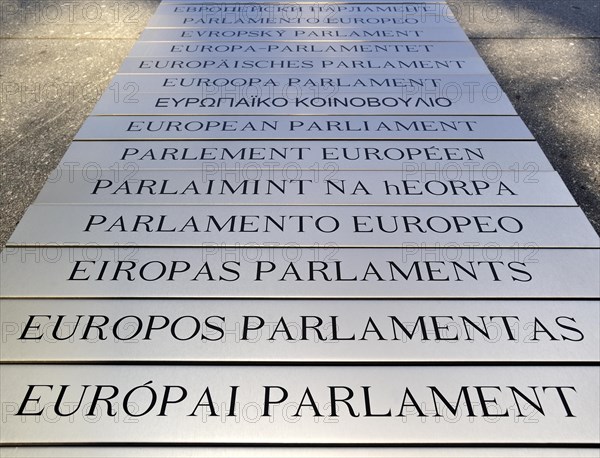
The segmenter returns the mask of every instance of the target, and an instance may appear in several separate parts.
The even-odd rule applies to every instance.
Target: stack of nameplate
[[[426,457],[596,456],[599,439],[599,239],[445,4],[431,1],[293,3],[164,1],[14,234],[2,255],[1,434],[2,456],[171,457],[327,456]]]

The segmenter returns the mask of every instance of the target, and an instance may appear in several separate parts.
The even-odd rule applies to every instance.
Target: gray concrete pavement
[[[49,174],[58,163],[75,134],[135,41],[159,2],[152,0],[69,1],[0,0],[0,196],[2,208],[0,227],[0,245],[4,245],[27,207],[35,198]],[[600,65],[600,0],[455,0],[449,2],[473,42],[524,120],[531,130],[596,229],[600,232],[600,88],[598,81]]]

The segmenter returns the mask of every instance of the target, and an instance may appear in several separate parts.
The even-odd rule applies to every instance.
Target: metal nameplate
[[[516,115],[515,111],[505,94],[499,91],[493,99],[488,99],[482,95],[471,97],[467,95],[459,95],[455,98],[442,96],[406,96],[360,93],[344,93],[309,95],[307,90],[288,96],[283,95],[272,97],[252,94],[253,91],[235,91],[230,94],[212,95],[177,93],[160,94],[154,93],[136,93],[135,102],[119,100],[115,102],[113,93],[109,89],[101,98],[93,110],[92,115],[233,115],[237,113],[241,115],[334,115],[338,114],[351,115],[500,115]]]
[[[210,28],[233,27],[290,27],[298,28],[313,27],[345,27],[378,25],[383,26],[400,26],[445,27],[454,25],[458,26],[456,18],[451,14],[421,13],[371,14],[364,17],[358,14],[347,14],[334,14],[292,15],[244,14],[218,15],[211,17],[207,17],[200,14],[174,15],[161,14],[155,15],[148,20],[148,27],[157,28],[171,28],[194,27],[201,28],[206,27]]]
[[[263,298],[412,299],[417,298],[444,299],[494,299],[498,297],[520,299],[581,299],[600,298],[600,253],[598,249],[499,249],[495,247],[469,249],[450,247],[434,249],[404,248],[339,248],[335,246],[303,248],[291,244],[285,247],[263,248],[254,245],[235,248],[140,248],[134,245],[107,247],[7,247],[2,254],[2,273],[0,293],[6,298],[218,298],[237,299]]]
[[[492,74],[468,75],[431,75],[426,73],[418,75],[347,75],[343,74],[299,75],[280,74],[258,75],[223,73],[207,75],[152,75],[140,74],[134,75],[118,74],[112,80],[105,94],[111,94],[115,103],[136,104],[139,93],[186,93],[204,96],[240,97],[245,96],[281,97],[290,96],[323,96],[349,93],[368,94],[378,94],[420,97],[447,97],[453,100],[478,97],[485,98],[488,103],[499,101],[502,90]]]
[[[332,4],[321,3],[305,4],[284,3],[280,4],[223,4],[219,5],[211,4],[186,4],[182,2],[176,5],[165,3],[159,4],[155,13],[161,15],[196,15],[207,18],[214,17],[223,17],[236,14],[242,17],[335,17],[339,15],[356,15],[362,17],[376,15],[391,15],[395,16],[402,15],[412,16],[417,15],[433,14],[449,16],[453,13],[447,4],[441,2],[437,3],[385,4],[374,3],[362,5],[358,4],[350,5],[332,3]]]
[[[25,365],[2,366],[0,391],[6,409],[0,439],[4,445],[31,444],[127,444],[166,445],[172,444],[247,445],[423,445],[499,444],[512,445],[594,445],[598,443],[600,427],[597,411],[600,381],[597,367],[297,367],[166,366],[78,365]]]
[[[408,26],[402,27],[370,26],[365,26],[338,28],[319,27],[303,28],[244,28],[200,29],[196,28],[172,29],[146,28],[141,34],[140,41],[159,41],[176,42],[199,41],[207,42],[214,41],[224,42],[229,41],[277,41],[281,40],[326,41],[451,41],[465,41],[469,39],[461,28],[452,25],[436,27],[428,27]]]
[[[169,4],[180,4],[185,5],[189,4],[216,5],[253,5],[257,4],[276,5],[326,5],[349,4],[367,4],[382,5],[413,4],[416,0],[390,0],[388,1],[376,0],[307,0],[288,2],[290,1],[274,0],[245,0],[241,1],[237,0],[212,0],[208,1],[200,0],[163,0],[162,3]],[[418,3],[444,3],[446,0],[419,0]]]
[[[245,0],[241,1],[237,0],[213,0],[209,1],[199,0],[163,0],[162,3],[169,4],[201,4],[218,5],[229,4],[240,5],[263,4],[273,4],[277,5],[281,4],[306,5],[319,5],[352,4],[372,4],[379,5],[396,4],[415,3],[415,0],[391,0],[387,1],[375,0],[328,0],[324,1],[320,0],[308,0],[288,2],[279,0]],[[419,0],[418,3],[444,3],[444,0]]]
[[[294,15],[244,14],[218,15],[210,17],[204,17],[200,14],[175,15],[171,14],[158,14],[151,17],[146,26],[153,28],[212,28],[235,27],[291,27],[295,28],[302,27],[333,27],[380,26],[390,27],[395,26],[446,27],[457,25],[457,21],[448,8],[448,14],[422,13],[371,14],[364,16],[357,14],[333,14]]]
[[[75,140],[187,140],[220,139],[227,140],[250,139],[313,139],[354,139],[363,140],[380,139],[403,140],[533,140],[533,136],[520,118],[516,116],[372,116],[367,117],[345,116],[289,116],[186,116],[182,117],[172,116],[89,116],[76,135]]]
[[[276,59],[268,55],[263,58],[249,57],[227,57],[217,58],[210,56],[200,59],[186,57],[180,58],[125,58],[118,73],[141,74],[192,74],[196,75],[207,74],[222,74],[226,72],[255,75],[259,73],[286,74],[307,74],[318,78],[322,73],[359,74],[388,74],[398,72],[404,75],[422,74],[426,72],[432,75],[455,74],[490,74],[488,69],[480,57],[462,58],[455,57],[427,58],[416,59],[410,58],[367,58],[347,59],[334,57],[330,59],[316,58],[290,58],[286,56]]]
[[[309,58],[313,57],[326,58],[361,59],[383,57],[391,59],[403,59],[410,58],[414,59],[471,58],[478,57],[478,53],[470,42],[347,42],[226,42],[207,42],[175,43],[138,41],[133,46],[128,57],[163,57],[180,58],[209,57],[217,60],[225,57],[272,58]]]
[[[87,169],[91,172],[96,169],[111,169],[126,172],[141,169],[147,170],[158,169],[198,170],[211,168],[240,170],[252,168],[266,169],[349,170],[421,170],[425,171],[480,170],[491,172],[498,170],[523,171],[533,173],[554,170],[545,155],[536,142],[442,141],[345,141],[310,140],[302,141],[222,141],[116,141],[108,142],[78,141],[71,144],[61,162],[48,179],[55,180],[75,169]]]
[[[488,207],[346,207],[338,206],[302,207],[274,206],[266,208],[259,206],[133,206],[129,205],[95,206],[70,204],[66,205],[31,205],[9,240],[8,245],[97,245],[101,246],[122,245],[201,247],[210,245],[235,247],[241,245],[278,246],[291,244],[304,247],[317,245],[355,247],[438,247],[442,246],[483,247],[564,247],[595,248],[600,246],[600,240],[580,209],[576,207],[512,207],[508,208]]]
[[[371,91],[370,88],[351,88],[335,85],[313,85],[330,81],[345,84],[342,78],[326,78],[310,81],[308,86],[301,84],[306,78],[285,78],[277,77],[269,81],[256,78],[257,84],[250,83],[253,78],[203,77],[165,77],[150,75],[141,78],[123,75],[111,83],[93,110],[94,115],[260,115],[278,114],[283,115],[330,115],[334,114],[355,115],[389,114],[394,115],[517,115],[507,97],[492,77],[476,78],[400,78],[399,84],[406,80],[415,84],[393,89],[388,86]],[[359,84],[367,82],[386,84],[387,78],[347,78]],[[148,82],[154,85],[149,92],[141,90],[149,78],[153,78]],[[194,84],[180,91],[177,84]],[[122,97],[117,96],[119,87],[123,87]],[[299,79],[300,84],[288,83]],[[162,82],[162,90],[155,87]],[[229,80],[234,84],[224,84]],[[197,81],[206,81],[202,85]],[[248,85],[240,84],[248,81]]]
[[[259,447],[255,446],[249,447],[206,446],[200,447],[172,446],[150,447],[141,446],[131,447],[110,446],[109,453],[112,458],[168,458],[175,456],[190,458],[213,458],[217,457],[240,458],[278,458],[292,456],[296,458],[363,458],[367,456],[374,458],[525,458],[533,456],[537,458],[560,458],[564,453],[564,448],[548,447],[541,448],[531,447],[491,448],[473,447],[450,447],[421,448],[404,446],[398,447],[357,446],[349,447],[334,447],[330,446],[318,447]],[[3,457],[10,458],[78,458],[85,456],[89,458],[106,458],[107,447],[99,446],[69,446],[37,447],[19,446],[17,447],[2,447]],[[579,458],[598,458],[594,448],[586,448],[569,447],[569,455]]]
[[[572,206],[576,205],[557,172],[471,171],[456,170],[440,172],[414,170],[410,171],[347,171],[325,170],[271,170],[265,169],[223,170],[208,168],[197,171],[156,171],[134,170],[124,172],[117,170],[75,170],[47,182],[38,196],[36,203],[155,204],[199,204],[304,205],[413,205],[530,206],[535,205],[558,206]]]
[[[600,302],[594,301],[326,301],[319,300],[275,301],[232,300],[228,301],[160,300],[2,300],[0,310],[4,340],[0,349],[1,362],[180,362],[263,363],[276,362],[309,364],[316,363],[496,362],[526,363],[543,362],[597,362],[600,357],[600,344],[596,325],[600,317]]]

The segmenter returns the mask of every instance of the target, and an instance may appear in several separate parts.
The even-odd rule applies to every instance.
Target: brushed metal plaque
[[[384,57],[389,59],[408,58],[416,59],[429,58],[473,58],[479,56],[471,42],[346,42],[240,42],[204,42],[176,43],[138,41],[133,46],[128,57],[162,57],[181,58],[208,57],[212,59],[220,59],[226,57],[282,58],[307,57],[357,59]]]
[[[539,171],[554,171],[537,142],[441,141],[416,142],[412,141],[329,141],[325,140],[289,141],[151,141],[73,142],[55,171],[48,178],[53,181],[77,169],[105,169],[120,170],[124,173],[140,169],[170,169],[191,170],[215,168],[241,170],[249,168],[275,169],[342,170],[435,170],[484,170],[490,173],[496,170],[526,171],[533,174]]]
[[[550,248],[557,247],[595,248],[600,246],[599,238],[579,207],[512,207],[508,208],[488,207],[358,207],[322,206],[318,207],[260,206],[133,206],[129,205],[95,206],[70,204],[66,205],[31,205],[10,238],[8,245],[125,245],[199,247],[210,245],[235,247],[240,245],[279,246],[290,244],[307,248],[316,245],[354,247],[437,247],[441,246]]]
[[[534,205],[557,206],[575,206],[575,202],[557,172],[461,171],[346,171],[324,170],[274,170],[262,169],[222,170],[208,168],[197,171],[155,171],[135,170],[124,172],[117,170],[73,170],[45,184],[35,203],[148,204],[197,204],[306,205],[464,205],[530,206]]]
[[[8,247],[2,253],[1,294],[6,298],[273,298],[321,298],[356,299],[399,298],[476,299],[513,298],[517,299],[544,298],[600,298],[600,254],[598,249],[550,249],[446,248],[430,249],[408,248],[339,248],[334,246],[299,248],[291,244],[285,247],[260,248],[255,245],[232,248],[209,247],[201,248],[139,248],[135,245],[106,247]]]
[[[374,458],[529,458],[533,456],[537,458],[564,458],[565,449],[548,447],[542,448],[529,447],[493,448],[471,447],[431,448],[403,447],[379,447],[375,446],[365,447],[277,447],[207,447],[174,446],[146,447],[142,446],[130,447],[122,447],[110,446],[109,451],[112,458],[171,458],[175,456],[183,458],[310,458],[318,457],[327,458],[363,458],[367,456]],[[78,458],[85,456],[91,458],[106,458],[107,448],[101,446],[35,447],[19,446],[19,447],[2,447],[3,457],[10,458]],[[595,450],[591,448],[578,448],[568,447],[568,454],[574,458],[598,458]]]
[[[418,59],[409,58],[363,58],[351,59],[337,58],[325,59],[321,58],[287,57],[275,58],[267,55],[263,58],[251,57],[229,57],[215,58],[211,56],[204,58],[153,58],[125,58],[118,73],[140,74],[221,74],[225,72],[254,74],[259,73],[310,74],[318,77],[321,73],[362,74],[400,72],[405,75],[428,73],[433,75],[452,74],[489,74],[488,68],[480,57],[462,58],[452,57],[430,58],[426,57]]]
[[[339,28],[318,27],[304,28],[248,28],[198,29],[191,28],[173,29],[148,28],[143,31],[140,37],[140,41],[159,41],[176,42],[199,41],[207,42],[216,41],[222,42],[233,41],[263,41],[286,40],[321,41],[455,41],[465,41],[469,38],[460,27],[449,25],[434,28],[430,27],[408,26],[403,27],[393,26],[363,26]]]
[[[458,86],[418,91],[411,95],[407,91],[370,93],[366,92],[346,91],[324,87],[315,90],[306,88],[290,87],[272,90],[261,88],[227,88],[206,91],[201,88],[195,93],[184,93],[164,90],[160,93],[138,92],[131,98],[115,99],[113,89],[107,89],[91,113],[95,115],[269,115],[337,115],[458,115],[516,115],[514,108],[506,96],[496,84],[487,88],[495,94],[490,98],[483,91],[465,92]]]
[[[237,5],[254,4],[291,4],[283,0],[212,0],[208,1],[202,0],[163,0],[163,3],[180,4],[205,4],[212,5],[233,4]],[[308,5],[321,4],[325,5],[334,4],[350,4],[354,3],[363,4],[374,4],[378,5],[415,3],[415,0],[389,0],[385,1],[379,0],[305,0],[291,3],[292,5]],[[418,3],[442,3],[446,0],[419,0]]]
[[[2,368],[0,390],[6,409],[0,440],[4,445],[29,444],[98,444],[121,443],[154,445],[165,444],[307,445],[460,444],[550,445],[555,444],[592,445],[598,443],[600,427],[597,411],[600,384],[598,367],[350,367],[269,367],[191,366],[7,365]],[[92,404],[94,399],[110,396],[109,400]],[[55,410],[72,414],[64,417],[55,414]]]
[[[411,4],[393,4],[377,3],[348,5],[331,3],[314,3],[310,5],[287,3],[283,2],[279,4],[258,4],[250,5],[243,2],[236,2],[236,4],[223,4],[219,5],[211,4],[193,4],[185,2],[175,5],[166,3],[159,4],[154,14],[167,15],[196,15],[207,18],[212,17],[222,17],[237,14],[242,17],[274,17],[278,16],[291,18],[296,17],[335,17],[339,15],[375,16],[400,15],[408,16],[429,14],[452,15],[451,9],[445,2],[429,3],[415,2]]]
[[[368,140],[373,139],[412,140],[533,140],[533,135],[518,116],[403,116],[370,116],[366,117],[346,116],[203,116],[199,117],[189,116],[141,116],[89,116],[76,135],[75,140],[135,140],[269,139],[275,140],[284,139],[351,139]]]
[[[417,25],[424,24],[460,27],[450,8],[446,3],[433,3],[425,4],[413,3],[415,4],[359,5],[324,4],[300,5],[258,5],[231,4],[215,5],[159,5],[155,13],[157,20],[148,23],[150,27],[171,27],[184,25],[198,27],[219,24],[253,24],[258,27],[278,24],[290,27],[326,26],[376,24],[386,19],[384,23]]]
[[[262,96],[266,97],[299,96],[323,96],[349,93],[370,94],[378,94],[420,97],[447,97],[452,99],[484,97],[490,102],[498,101],[502,91],[492,74],[470,75],[432,75],[425,73],[418,75],[350,75],[342,74],[300,75],[280,74],[258,75],[222,73],[211,75],[157,75],[139,74],[135,75],[119,74],[113,78],[105,94],[111,94],[115,103],[137,103],[139,93],[188,93],[203,96]]]
[[[282,4],[290,4],[290,2],[279,0],[212,0],[208,1],[200,0],[163,0],[163,3],[174,4],[193,4],[214,5],[232,4],[237,5],[266,4],[273,4],[277,5]],[[292,5],[307,5],[322,4],[326,5],[347,4],[351,4],[355,3],[362,4],[374,4],[378,5],[415,3],[415,0],[391,0],[387,1],[377,0],[328,0],[324,1],[316,0],[305,0],[297,2],[295,0]],[[419,0],[418,3],[442,3],[446,0]]]
[[[167,303],[163,300],[5,300],[0,303],[0,313],[4,339],[0,351],[1,362],[184,362],[257,363],[278,362],[307,364],[328,362],[347,363],[459,362],[464,363],[491,362],[531,363],[538,362],[597,362],[600,357],[600,343],[597,330],[600,313],[600,301],[339,301],[305,300],[289,301],[215,300],[210,301],[172,300]]]
[[[266,16],[235,15],[220,17],[203,17],[197,14],[177,15],[158,14],[151,17],[146,26],[153,28],[192,28],[255,27],[291,27],[295,28],[320,27],[388,26],[448,27],[457,22],[453,15],[434,14],[412,14],[400,13],[395,15],[370,15],[366,17],[351,14],[327,16],[328,15],[313,16],[287,17],[282,15],[273,17]]]
[[[185,445],[219,446],[215,454],[256,456],[263,446],[293,445],[295,456],[334,455],[338,444],[341,455],[405,456],[412,448],[358,448],[362,446],[455,446],[588,447],[600,444],[600,342],[596,328],[600,318],[600,254],[598,237],[535,142],[504,142],[534,139],[521,120],[517,115],[444,3],[284,4],[216,4],[166,0],[150,20],[150,26],[124,63],[115,79],[79,132],[74,144],[1,253],[0,310],[2,333],[0,382],[3,416],[0,455],[19,456],[30,451],[20,445],[183,445],[175,453],[200,457],[212,449],[185,449]],[[463,78],[440,76],[448,84],[494,82],[497,100],[482,94],[452,100],[438,93],[401,97],[395,87],[306,91],[299,95],[237,92],[235,84],[211,91],[203,86],[170,91],[156,82],[186,74],[264,78],[269,73],[278,81],[348,75],[480,74]],[[249,144],[231,140],[296,140],[310,143],[297,159],[264,168],[263,153],[181,163],[179,140],[219,140],[193,144],[190,148],[247,148]],[[374,148],[370,140],[427,140],[417,157],[405,150],[401,162],[385,156],[376,163],[339,157],[348,146]],[[455,156],[468,154],[464,140],[505,140],[481,143],[492,157],[503,156],[495,168],[475,154],[478,171]],[[28,456],[99,456],[107,450],[39,448]],[[434,449],[439,456],[493,456],[486,448]],[[111,457],[174,453],[165,448],[110,449]],[[440,161],[429,158],[434,145],[463,141]],[[157,160],[131,148],[164,148]],[[540,456],[560,455],[572,448],[543,448]],[[400,229],[390,233],[377,224],[399,221]],[[266,455],[285,456],[291,449],[269,447]],[[505,456],[518,456],[519,448],[507,448]],[[432,169],[414,170],[425,159]],[[108,338],[91,335],[102,326]],[[527,164],[522,149],[536,160]]]

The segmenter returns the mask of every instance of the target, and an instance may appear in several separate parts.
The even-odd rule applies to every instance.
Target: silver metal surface
[[[248,139],[339,139],[446,140],[533,140],[533,136],[520,118],[515,116],[478,117],[474,116],[371,116],[367,117],[353,116],[205,116],[198,117],[189,116],[139,116],[89,116],[76,135],[75,140],[135,140]]]
[[[245,3],[165,0],[128,57],[61,162],[1,253],[0,302],[0,396],[2,400],[1,456],[49,457],[222,456],[526,457],[590,456],[600,442],[600,335],[600,240],[521,120],[514,110],[444,3],[418,2]]]
[[[435,170],[484,170],[491,173],[496,170],[526,171],[532,174],[539,171],[554,171],[537,142],[447,141],[345,141],[310,140],[302,141],[271,141],[267,140],[243,141],[224,141],[149,141],[73,142],[56,170],[48,178],[53,181],[75,169],[107,169],[120,170],[124,173],[136,170],[167,169],[191,170],[206,169],[231,169],[235,170],[254,169],[360,170]]]
[[[348,5],[331,3],[315,3],[308,5],[290,3],[274,4],[256,4],[252,5],[242,2],[236,2],[236,4],[196,4],[181,2],[176,5],[165,3],[159,4],[154,13],[160,15],[191,15],[205,17],[218,17],[229,16],[236,13],[242,17],[275,17],[279,16],[288,18],[303,17],[336,17],[340,15],[356,15],[361,17],[370,16],[397,16],[401,15],[408,16],[434,14],[449,16],[453,14],[446,2],[432,3],[415,2],[411,4],[403,4],[377,3]]]
[[[374,458],[529,458],[533,456],[537,458],[564,458],[565,448],[555,448],[513,447],[509,448],[455,447],[437,447],[433,448],[401,447],[308,447],[206,447],[174,446],[148,447],[139,446],[133,447],[108,447],[97,446],[83,447],[79,446],[59,447],[19,447],[5,447],[1,450],[4,458],[79,458],[83,456],[91,458],[106,458],[109,451],[111,458],[170,458],[174,456],[181,458],[312,458],[316,457],[331,458],[363,458],[367,456]],[[597,458],[596,450],[592,448],[577,448],[569,447],[568,451],[570,458]]]
[[[232,4],[238,5],[242,4],[289,4],[289,2],[280,0],[245,0],[241,1],[237,0],[213,0],[209,1],[199,0],[163,0],[162,3],[173,4],[199,4],[197,3],[213,5]],[[306,5],[323,4],[327,5],[340,3],[345,4],[351,4],[355,3],[360,4],[375,4],[379,5],[413,3],[415,3],[415,0],[390,0],[386,1],[378,0],[328,0],[324,1],[318,0],[302,0],[304,1],[293,2],[294,5]],[[418,3],[444,3],[444,0],[419,0]]]
[[[285,40],[328,41],[336,40],[349,41],[464,41],[468,38],[460,27],[450,25],[437,27],[401,26],[363,26],[338,28],[322,27],[300,28],[237,28],[231,27],[219,29],[170,29],[148,28],[143,31],[140,37],[140,41],[166,41],[171,42],[204,41],[262,41]]]
[[[459,362],[464,363],[491,362],[529,363],[544,362],[597,362],[600,357],[597,323],[600,319],[600,301],[351,301],[298,300],[294,301],[222,300],[201,301],[187,300],[147,300],[3,300],[0,304],[1,323],[4,337],[0,350],[1,362],[183,362],[258,363],[262,362],[321,363]]]
[[[206,42],[174,43],[138,41],[133,46],[128,57],[161,57],[180,58],[207,57],[213,59],[219,59],[227,57],[262,58],[268,57],[275,59],[283,57],[314,58],[330,58],[357,59],[376,58],[401,59],[410,58],[414,59],[433,58],[473,58],[478,56],[477,52],[471,42],[345,42],[257,42]]]
[[[428,90],[416,90],[413,95],[407,91],[389,92],[343,91],[333,87],[309,88],[292,87],[275,89],[261,88],[238,88],[207,90],[199,88],[196,93],[168,91],[164,88],[162,93],[136,93],[134,97],[115,98],[114,90],[107,89],[93,110],[92,115],[279,115],[389,115],[517,115],[507,96],[496,86],[488,86],[491,98],[482,91],[466,91],[457,86]],[[480,83],[480,88],[484,87],[486,83]]]
[[[208,1],[200,0],[163,0],[162,3],[171,4],[193,4],[214,5],[232,4],[239,5],[265,4],[270,5],[290,4],[290,2],[283,0],[245,0],[241,1],[237,0],[212,0]],[[293,5],[309,5],[321,4],[325,5],[346,4],[368,4],[385,5],[390,4],[392,5],[410,3],[408,4],[415,3],[415,0],[390,0],[386,1],[378,0],[304,0],[296,2],[293,2]],[[419,0],[418,3],[445,3],[445,0]]]
[[[15,410],[6,412],[0,439],[5,444],[106,444],[110,443],[149,444],[310,444],[379,445],[383,444],[444,445],[526,444],[530,446],[559,444],[590,445],[598,443],[600,427],[596,407],[599,401],[599,367],[593,367],[491,367],[297,367],[292,370],[288,367],[148,366],[7,365],[2,368],[0,389],[4,402]],[[81,408],[64,418],[53,413],[62,386],[65,394],[58,404],[59,412],[75,411],[81,398]],[[113,416],[109,416],[106,400],[91,406],[96,393],[97,397],[110,396]],[[23,402],[29,413],[43,412],[41,416],[16,416]],[[145,384],[155,390],[156,402],[151,405],[152,391]],[[456,405],[454,414],[447,407]]]
[[[222,74],[223,72],[242,73],[253,75],[260,73],[308,74],[317,76],[323,73],[364,74],[400,72],[404,75],[421,74],[427,72],[432,75],[455,74],[490,74],[488,69],[480,57],[462,58],[451,57],[431,58],[427,57],[414,59],[410,57],[400,59],[396,58],[365,58],[351,59],[337,58],[325,59],[321,58],[289,57],[274,58],[267,55],[263,58],[251,57],[233,57],[181,58],[125,58],[119,70],[120,73],[147,74],[195,74]]]
[[[575,201],[556,172],[488,172],[455,170],[440,172],[404,171],[267,170],[263,169],[248,169],[233,171],[209,168],[199,171],[165,171],[73,170],[61,176],[55,181],[48,181],[38,196],[36,203],[147,204],[194,204],[309,205],[466,205],[529,206],[534,205],[557,206],[575,206]]]
[[[447,97],[453,99],[476,97],[486,97],[490,103],[496,100],[502,91],[492,74],[468,75],[441,75],[433,76],[426,73],[419,75],[353,75],[339,74],[301,75],[279,74],[257,75],[224,73],[211,75],[152,75],[140,74],[134,75],[118,74],[111,81],[105,94],[112,94],[115,103],[136,103],[140,93],[157,93],[166,95],[170,93],[188,93],[200,96],[249,96],[254,95],[267,97],[296,96],[323,96],[349,93],[376,94],[410,97]]]
[[[402,13],[392,14],[372,14],[364,18],[359,14],[330,14],[298,16],[286,16],[282,15],[274,16],[267,15],[235,14],[227,16],[204,17],[200,14],[177,15],[167,14],[158,14],[151,17],[147,23],[148,27],[157,28],[208,27],[212,28],[231,27],[319,27],[347,27],[371,25],[386,26],[409,26],[446,27],[458,24],[456,19],[450,12],[448,7],[448,14],[423,14],[419,13],[411,14]]]
[[[440,299],[469,298],[493,299],[498,297],[519,299],[542,298],[600,298],[600,255],[598,249],[490,249],[349,248],[325,247],[298,248],[292,244],[278,248],[257,248],[255,244],[234,249],[210,246],[205,248],[139,248],[135,245],[108,247],[43,247],[7,248],[2,253],[2,277],[0,281],[0,293],[7,298],[282,298],[435,298]]]
[[[146,246],[237,246],[242,245],[279,246],[289,244],[307,247],[316,245],[359,247],[435,247],[443,246],[482,247],[562,247],[595,248],[600,246],[600,240],[580,209],[576,207],[513,207],[509,208],[487,207],[353,207],[329,206],[325,207],[253,206],[140,206],[34,205],[29,208],[10,238],[8,245],[121,245],[134,244]]]

